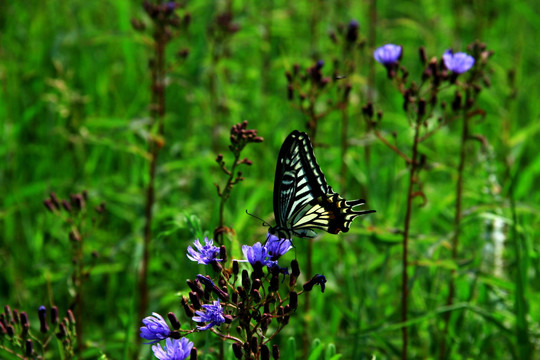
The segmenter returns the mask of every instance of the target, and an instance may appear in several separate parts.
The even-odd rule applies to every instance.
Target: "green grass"
[[[539,4],[523,1],[425,2],[377,2],[377,44],[402,43],[405,52],[402,62],[415,80],[421,76],[417,48],[423,44],[429,56],[440,56],[449,47],[460,51],[477,38],[495,52],[489,64],[491,87],[481,92],[478,103],[487,116],[472,120],[472,133],[484,136],[490,144],[487,153],[475,142],[468,143],[463,203],[464,216],[458,262],[451,261],[450,241],[452,237],[460,130],[457,123],[444,128],[421,147],[430,168],[420,173],[427,204],[415,200],[411,225],[409,322],[400,323],[401,241],[408,177],[403,161],[376,139],[366,137],[361,109],[365,103],[372,48],[360,52],[357,72],[350,77],[354,93],[349,110],[349,138],[351,145],[347,158],[346,198],[366,198],[376,213],[355,221],[349,233],[336,236],[324,233],[315,242],[313,269],[328,278],[326,293],[312,292],[310,313],[298,311],[278,340],[284,359],[302,351],[302,337],[307,334],[313,359],[330,359],[337,352],[343,359],[394,358],[401,354],[401,326],[409,326],[409,358],[438,358],[440,341],[449,341],[449,358],[538,358],[540,300],[538,244],[540,160],[538,154],[540,101],[537,40],[540,31]],[[38,324],[36,310],[41,305],[57,305],[63,313],[73,303],[69,230],[41,204],[52,190],[63,198],[86,188],[92,208],[104,200],[108,206],[103,223],[86,239],[87,258],[95,249],[100,255],[85,286],[85,335],[91,359],[101,352],[112,359],[127,358],[140,322],[136,315],[138,266],[141,260],[148,161],[150,78],[148,63],[152,53],[150,32],[138,33],[130,27],[131,16],[152,24],[137,1],[65,2],[3,2],[0,7],[0,303],[28,311],[33,328]],[[226,41],[214,42],[207,30],[222,5],[213,1],[193,1],[186,4],[192,18],[190,28],[172,41],[167,50],[168,63],[174,64],[176,51],[188,47],[191,55],[169,71],[166,100],[165,143],[158,161],[149,282],[151,311],[182,313],[177,295],[189,292],[185,280],[205,270],[186,259],[186,249],[196,235],[187,217],[198,223],[210,237],[218,222],[218,200],[214,185],[225,181],[214,160],[218,152],[227,155],[230,126],[247,119],[266,141],[248,146],[244,154],[254,162],[243,170],[246,180],[234,188],[225,211],[225,223],[236,230],[232,256],[241,257],[239,246],[265,240],[266,230],[244,210],[271,221],[275,164],[282,141],[292,129],[305,130],[306,118],[288,102],[285,73],[295,62],[307,67],[320,58],[325,61],[325,74],[331,75],[332,59],[341,55],[326,34],[353,18],[359,20],[361,37],[366,37],[370,22],[367,2],[277,1],[271,2],[234,2],[234,21],[242,28]],[[405,147],[411,130],[401,109],[402,99],[380,66],[375,66],[374,105],[384,112],[381,131],[398,133],[398,144]],[[335,112],[319,122],[316,157],[330,184],[340,192],[339,114]],[[504,240],[500,266],[493,261],[494,218],[502,220]],[[215,354],[219,341],[202,333],[192,338],[199,350]],[[445,306],[451,269],[455,269],[457,297],[453,306]],[[305,265],[306,241],[296,240],[296,258]],[[230,55],[213,62],[210,56],[216,47],[226,47]],[[371,166],[364,163],[364,145],[371,144]],[[444,313],[452,313],[447,334],[442,333]],[[146,346],[143,358],[151,358]],[[453,91],[444,99],[451,103]],[[314,34],[309,28],[315,18]]]

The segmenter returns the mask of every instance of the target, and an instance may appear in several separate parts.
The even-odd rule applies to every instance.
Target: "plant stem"
[[[151,116],[153,121],[150,127],[150,131],[151,135],[148,143],[150,157],[149,172],[149,182],[146,193],[145,217],[143,253],[139,276],[139,293],[140,299],[138,313],[138,319],[144,318],[148,304],[148,288],[147,279],[150,248],[150,244],[152,236],[153,205],[155,201],[155,177],[157,164],[157,160],[162,144],[164,132],[165,96],[165,48],[167,41],[164,24],[156,23],[156,30],[154,36],[154,48],[155,62],[152,68],[152,77],[151,90],[152,94],[151,105]],[[156,136],[151,133],[156,122],[158,127]]]
[[[412,147],[412,155],[410,164],[409,185],[407,195],[407,205],[404,226],[403,238],[402,271],[402,305],[401,314],[403,323],[407,323],[408,303],[408,275],[407,271],[408,265],[408,244],[410,228],[410,222],[412,211],[412,205],[414,185],[416,181],[415,177],[418,163],[417,161],[418,151],[419,135],[421,123],[421,117],[419,114],[414,126],[414,139]],[[402,326],[402,359],[407,359],[408,331],[408,326]]]
[[[458,174],[456,186],[456,200],[454,222],[454,233],[452,239],[452,259],[456,264],[458,256],[459,239],[461,230],[462,208],[463,186],[463,175],[466,158],[466,150],[465,146],[468,136],[469,131],[468,126],[468,116],[465,110],[463,116],[463,120],[460,149],[460,155],[458,167]],[[448,330],[451,312],[444,313],[444,327],[440,350],[439,359],[444,359],[446,356],[446,337]],[[455,269],[452,269],[449,285],[449,291],[446,305],[451,306],[456,295],[455,284],[455,277],[456,273]]]

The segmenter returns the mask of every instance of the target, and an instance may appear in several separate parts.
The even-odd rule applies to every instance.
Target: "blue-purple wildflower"
[[[259,261],[263,266],[267,266],[271,267],[277,263],[277,261],[271,261],[268,253],[268,249],[259,242],[258,242],[252,246],[244,245],[242,247],[242,251],[245,257],[249,262],[249,263],[253,265]]]
[[[186,338],[176,339],[166,338],[166,345],[163,349],[160,344],[155,345],[151,346],[155,356],[160,360],[184,360],[189,357],[194,344]]]
[[[154,312],[152,316],[145,317],[142,321],[145,326],[140,328],[140,337],[151,341],[144,344],[153,344],[169,337],[171,333],[171,331],[164,319],[160,314]]]
[[[225,320],[223,309],[218,299],[211,304],[205,304],[201,306],[207,311],[196,311],[195,313],[197,316],[192,317],[192,320],[198,323],[209,322],[204,326],[197,326],[198,330],[206,330],[216,325],[222,324]]]
[[[292,244],[290,240],[286,239],[280,239],[276,236],[268,233],[267,238],[267,243],[263,246],[267,249],[267,253],[271,260],[276,260],[287,252],[292,248]]]
[[[200,264],[208,265],[216,261],[222,261],[219,257],[220,252],[220,248],[216,246],[213,246],[213,240],[205,238],[205,244],[206,245],[202,246],[198,238],[193,244],[195,248],[194,250],[190,245],[187,249],[188,253],[187,257],[191,260],[196,261]]]
[[[400,58],[402,54],[402,46],[398,45],[390,44],[385,45],[378,48],[374,51],[374,57],[376,61],[380,63],[386,67],[393,66],[397,63]]]
[[[475,63],[475,59],[471,56],[465,53],[461,52],[455,53],[451,50],[447,50],[443,55],[443,60],[446,67],[453,72],[457,74],[461,74],[469,70]]]

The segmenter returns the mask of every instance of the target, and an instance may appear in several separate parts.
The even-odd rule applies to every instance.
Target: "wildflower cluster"
[[[320,285],[323,293],[326,281],[324,276],[318,274],[305,283],[302,290],[296,291],[297,280],[300,272],[297,260],[292,260],[289,268],[280,266],[277,261],[293,247],[290,241],[268,234],[265,244],[258,242],[252,246],[244,245],[242,249],[245,259],[228,261],[225,246],[215,247],[212,240],[204,239],[204,247],[199,239],[193,245],[188,247],[188,259],[204,265],[214,265],[214,276],[198,274],[193,280],[186,280],[190,290],[188,296],[183,296],[181,302],[187,317],[193,322],[188,329],[182,329],[176,317],[170,312],[168,316],[171,326],[168,325],[162,316],[156,313],[144,319],[140,335],[144,339],[148,340],[156,357],[161,360],[180,360],[197,357],[197,350],[186,336],[194,332],[210,331],[225,341],[231,342],[234,355],[239,359],[258,359],[269,360],[271,355],[275,359],[279,359],[279,347],[275,344],[270,348],[270,341],[288,324],[290,317],[298,307],[298,296],[313,289],[314,285]],[[160,344],[164,339],[167,343],[163,349]]]
[[[0,313],[0,348],[5,351],[15,355],[19,358],[43,358],[48,347],[46,345],[55,337],[59,343],[58,349],[62,352],[61,356],[57,354],[58,358],[71,359],[75,357],[75,349],[77,344],[76,335],[76,323],[75,318],[71,310],[67,310],[66,317],[60,320],[58,309],[55,305],[50,308],[50,315],[47,317],[47,308],[43,305],[39,307],[37,313],[40,324],[39,329],[39,334],[33,334],[31,328],[28,314],[24,311],[13,309],[8,305],[5,305],[3,313]],[[55,348],[49,351],[55,351]]]

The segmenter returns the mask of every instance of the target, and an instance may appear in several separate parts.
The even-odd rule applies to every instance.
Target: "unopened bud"
[[[170,322],[173,329],[175,330],[179,330],[181,326],[181,325],[176,316],[173,312],[170,312],[167,314],[168,318],[169,322]]]
[[[272,356],[274,360],[278,360],[280,357],[279,345],[275,344],[272,347]]]

